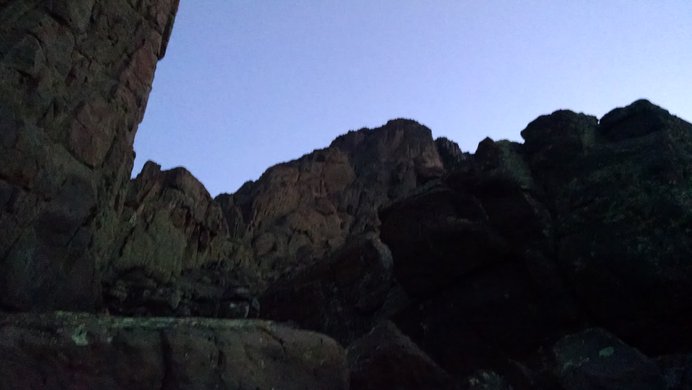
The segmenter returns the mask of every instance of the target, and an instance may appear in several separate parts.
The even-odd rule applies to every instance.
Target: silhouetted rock
[[[348,373],[345,352],[336,342],[322,335],[288,328],[261,321],[157,318],[136,318],[97,316],[61,312],[53,314],[26,314],[5,316],[0,321],[0,372],[3,388],[14,389],[40,388],[45,389],[83,388],[94,389],[165,389],[180,388],[199,389],[216,388],[239,389],[348,389]]]
[[[593,117],[562,110],[536,119],[522,132],[526,144],[484,139],[475,155],[441,180],[423,187],[381,211],[381,238],[393,253],[395,278],[413,300],[393,317],[401,329],[447,371],[456,375],[484,369],[493,369],[510,381],[515,380],[511,361],[529,361],[554,338],[590,325],[601,326],[651,356],[689,351],[692,347],[688,326],[692,321],[692,277],[689,265],[690,196],[689,191],[692,150],[692,126],[650,103],[641,101],[607,115],[600,123]],[[537,373],[529,373],[524,377],[531,383]],[[645,131],[637,127],[640,122],[646,123]]]
[[[370,330],[378,318],[385,316],[384,307],[393,284],[391,252],[375,237],[355,237],[331,255],[315,264],[273,283],[260,299],[262,318],[280,321],[290,321],[303,328],[323,332],[346,344]]]
[[[349,378],[343,349],[329,338],[260,321],[155,318],[151,316],[264,317],[323,332],[348,346],[353,388],[602,388],[689,389],[692,342],[692,125],[643,99],[601,118],[561,110],[535,119],[521,133],[525,143],[484,139],[473,156],[443,137],[433,141],[431,130],[411,120],[395,119],[378,128],[352,131],[335,139],[330,146],[268,169],[257,181],[244,184],[237,192],[212,199],[201,183],[182,167],[166,171],[151,162],[130,182],[135,132],[143,114],[157,61],[164,55],[178,1],[10,0],[0,4],[0,306],[7,311],[98,310],[140,318],[99,317],[87,314],[3,314],[0,318],[0,388],[273,388],[347,388]]]
[[[390,322],[386,322],[376,326],[372,331],[354,342],[348,349],[348,358],[351,375],[351,386],[355,389],[453,389],[450,376],[439,367],[433,361]]]
[[[692,346],[692,338],[687,329],[692,320],[692,268],[688,265],[692,254],[692,245],[689,239],[692,222],[692,200],[689,195],[692,157],[692,125],[670,115],[663,110],[646,102],[640,101],[606,115],[597,128],[591,119],[585,129],[572,124],[565,129],[572,139],[592,139],[581,135],[595,133],[596,143],[585,142],[549,159],[541,147],[529,137],[526,142],[527,153],[535,178],[545,190],[544,203],[553,216],[555,260],[590,319],[595,323],[605,327],[633,345],[651,354],[658,354],[689,350]],[[584,117],[574,114],[571,124],[578,123]],[[646,123],[646,131],[640,130],[637,123]]]
[[[566,336],[556,343],[553,349],[556,366],[556,374],[565,390],[610,389],[640,389],[645,390],[666,389],[665,385],[659,369],[654,362],[635,349],[628,346],[617,338],[601,329],[588,329],[580,333]]]
[[[469,160],[471,154],[462,152],[458,144],[444,137],[440,137],[435,140],[436,148],[446,171],[452,171],[461,168],[464,162]]]
[[[656,359],[657,364],[661,371],[667,389],[672,390],[680,390],[692,388],[692,354],[682,354],[680,355],[673,355],[663,356]]]
[[[0,166],[0,276],[0,306],[20,310],[57,308],[94,309],[100,302],[100,271],[111,249],[134,157],[132,146],[137,127],[142,118],[157,61],[164,55],[178,1],[172,0],[131,2],[125,0],[103,1],[85,0],[65,1],[9,0],[0,5]]]

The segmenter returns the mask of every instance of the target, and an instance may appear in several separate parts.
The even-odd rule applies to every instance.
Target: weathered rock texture
[[[100,303],[100,271],[111,250],[133,162],[133,142],[138,125],[142,118],[157,61],[163,57],[177,7],[178,0],[137,1],[53,0],[11,0],[0,2],[0,215],[0,305],[12,309],[36,309],[57,308],[92,309]]]
[[[120,318],[68,313],[38,315],[34,314],[11,315],[0,319],[0,387],[8,389],[152,389],[348,389],[348,374],[345,352],[337,343],[327,337],[309,332],[291,329],[264,321],[154,318]]]
[[[400,119],[389,122],[381,128],[352,131],[334,140],[329,148],[315,151],[297,160],[275,166],[266,171],[258,181],[247,183],[233,195],[221,195],[218,199],[224,209],[232,234],[245,242],[250,249],[248,253],[258,265],[262,279],[269,282],[300,268],[314,263],[324,256],[339,248],[351,237],[378,231],[379,221],[376,210],[425,182],[442,174],[443,166],[432,138],[431,130],[413,121]]]
[[[137,125],[141,121],[157,60],[163,57],[178,1],[14,0],[0,2],[0,309],[12,311],[81,310],[150,316],[260,317],[285,321],[330,335],[349,347],[351,374],[346,373],[345,353],[332,339],[259,321],[96,317],[84,314],[2,315],[0,319],[0,386],[15,388],[346,388],[350,375],[356,388],[412,387],[478,389],[690,388],[692,341],[692,125],[643,99],[598,118],[563,110],[537,118],[522,131],[523,144],[485,139],[472,156],[447,139],[433,140],[430,130],[412,120],[392,120],[380,128],[352,131],[302,158],[271,167],[260,179],[215,199],[182,167],[167,171],[150,162],[136,179],[129,181]]]
[[[385,322],[374,327],[371,332],[354,342],[348,349],[348,359],[351,372],[351,384],[354,389],[381,389],[385,388],[402,389],[452,389],[451,377],[439,367],[433,361],[390,322]]]
[[[136,179],[130,183],[113,252],[103,277],[105,302],[110,311],[124,314],[229,317],[244,317],[249,314],[252,299],[247,288],[249,282],[245,277],[247,268],[233,261],[236,244],[232,243],[220,205],[214,202],[202,184],[182,167],[163,172],[158,165],[148,162]]]
[[[566,390],[583,390],[604,388],[609,389],[640,389],[645,390],[666,389],[665,383],[661,371],[654,361],[648,358],[640,352],[628,346],[612,335],[600,329],[588,329],[580,333],[566,336],[557,342],[552,349],[556,363],[556,374],[559,378],[561,383]]]
[[[560,382],[567,388],[588,388],[592,369],[555,378],[538,351],[551,347],[553,340],[580,328],[600,326],[649,356],[689,353],[692,348],[689,327],[692,322],[692,248],[690,244],[692,170],[692,126],[646,101],[612,111],[601,119],[564,110],[535,119],[522,133],[526,143],[482,141],[477,152],[440,180],[419,190],[382,211],[381,239],[393,252],[393,276],[408,295],[411,303],[392,317],[399,327],[444,369],[455,375],[489,368],[516,386],[545,388]],[[623,383],[650,383],[641,377],[631,378],[624,368],[627,360],[618,360],[611,371],[592,374],[617,377],[596,379],[600,388],[620,388]]]

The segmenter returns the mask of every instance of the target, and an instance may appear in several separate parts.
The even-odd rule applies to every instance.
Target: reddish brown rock
[[[378,231],[379,221],[377,212],[380,207],[405,194],[427,181],[442,174],[443,167],[429,129],[413,121],[400,119],[391,121],[381,128],[352,131],[335,139],[329,148],[315,151],[297,160],[277,165],[266,171],[258,181],[246,183],[240,190],[231,196],[222,194],[218,199],[222,204],[229,226],[240,227],[232,230],[246,243],[259,267],[262,280],[271,281],[298,268],[309,265],[342,246],[350,236]]]
[[[158,165],[148,161],[136,179],[131,180],[122,215],[114,252],[104,273],[104,293],[106,306],[114,313],[130,315],[163,315],[227,317],[245,317],[250,314],[253,302],[247,287],[253,279],[251,264],[243,263],[237,254],[238,243],[231,239],[219,204],[214,202],[202,184],[183,167],[162,171]]]
[[[352,343],[349,347],[347,353],[351,375],[351,386],[355,389],[382,389],[386,388],[399,389],[452,389],[452,378],[389,321],[376,326],[366,335]]]
[[[67,1],[9,0],[0,4],[0,110],[0,229],[3,233],[0,239],[0,305],[12,309],[79,308],[90,309],[98,306],[100,299],[100,271],[110,253],[133,161],[132,145],[138,124],[142,119],[157,60],[163,57],[178,3],[174,0],[132,2],[126,0],[104,1],[85,0]]]
[[[337,343],[327,337],[309,332],[291,329],[263,321],[155,318],[136,318],[97,316],[61,312],[52,314],[29,314],[5,316],[0,321],[0,365],[1,387],[11,389],[58,389],[73,388],[104,389],[199,389],[214,388],[237,389],[348,389],[348,375],[345,352]]]

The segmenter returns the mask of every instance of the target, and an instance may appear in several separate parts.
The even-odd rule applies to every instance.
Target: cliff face
[[[246,183],[236,194],[220,196],[217,200],[221,203],[233,234],[245,243],[248,250],[246,254],[254,259],[263,282],[270,282],[283,275],[289,275],[298,268],[310,265],[342,246],[351,237],[377,232],[380,223],[377,214],[379,208],[429,180],[442,174],[443,166],[432,138],[430,130],[411,120],[394,120],[379,128],[353,131],[334,140],[328,148],[315,151],[297,160],[272,167],[257,181]]]
[[[177,7],[178,0],[144,1],[66,1],[10,0],[0,5],[0,147],[0,229],[3,233],[0,238],[0,305],[11,309],[94,308],[100,303],[100,271],[111,248],[133,162],[133,140],[144,111],[157,61],[163,57]]]

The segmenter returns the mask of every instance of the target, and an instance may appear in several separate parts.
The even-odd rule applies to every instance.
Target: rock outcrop
[[[157,61],[164,55],[178,4],[178,0],[142,1],[100,1],[90,0],[68,1],[11,0],[0,3],[0,155],[0,270],[0,306],[14,310],[62,308],[93,309],[100,305],[100,273],[114,240],[134,157],[132,146],[138,124],[142,119]]]
[[[692,379],[692,191],[692,125],[643,99],[598,118],[563,110],[537,118],[522,131],[523,143],[484,139],[473,156],[445,137],[434,140],[429,129],[411,120],[394,119],[380,128],[352,131],[334,140],[329,147],[268,169],[257,181],[245,183],[236,193],[211,198],[201,183],[182,167],[166,171],[149,162],[137,178],[130,180],[134,137],[145,107],[157,61],[164,56],[178,1],[11,0],[0,3],[0,311],[0,388],[349,388],[405,388],[689,389]],[[325,333],[321,335],[261,320],[220,320],[258,316]],[[127,316],[94,315],[98,311]]]
[[[557,342],[552,349],[556,364],[556,373],[565,390],[584,390],[600,388],[640,389],[644,390],[667,389],[660,369],[655,362],[602,329],[588,329],[580,333],[566,336]]]
[[[0,387],[8,389],[57,389],[74,388],[97,389],[273,389],[347,389],[349,380],[345,352],[337,343],[325,336],[289,328],[262,321],[240,321],[193,318],[184,319],[162,318],[122,318],[70,313],[50,314],[18,314],[0,318],[0,374],[2,381]]]
[[[692,348],[688,329],[692,311],[689,234],[692,149],[692,126],[646,101],[638,101],[627,107],[615,110],[601,119],[562,110],[536,119],[522,133],[526,143],[484,140],[474,155],[442,179],[391,205],[381,212],[383,241],[392,250],[394,277],[412,300],[409,305],[391,318],[446,371],[462,376],[475,370],[490,369],[516,386],[542,387],[554,380],[537,352],[561,336],[589,326],[599,326],[651,357],[689,352]],[[617,382],[630,383],[623,371],[604,388],[619,388]],[[561,377],[564,386],[578,381]]]
[[[385,388],[404,389],[452,389],[452,382],[450,376],[444,371],[390,322],[385,322],[376,326],[366,335],[352,343],[348,350],[348,358],[351,374],[351,386],[355,389],[381,389]]]
[[[214,202],[202,184],[182,167],[163,172],[158,165],[148,162],[138,176],[129,185],[114,251],[103,276],[105,303],[110,312],[131,315],[160,315],[226,317],[248,317],[252,308],[252,297],[248,288],[248,265],[235,262],[232,255],[239,244],[232,241],[220,205]]]
[[[222,195],[217,199],[222,205],[232,232],[250,248],[249,254],[258,265],[261,278],[267,283],[286,275],[291,275],[295,270],[312,264],[341,247],[349,238],[378,231],[379,221],[377,214],[378,209],[431,179],[442,175],[443,167],[429,129],[413,121],[401,119],[391,121],[380,128],[352,131],[334,140],[329,148],[315,151],[297,160],[275,166],[267,170],[258,181],[245,183],[234,195]]]

